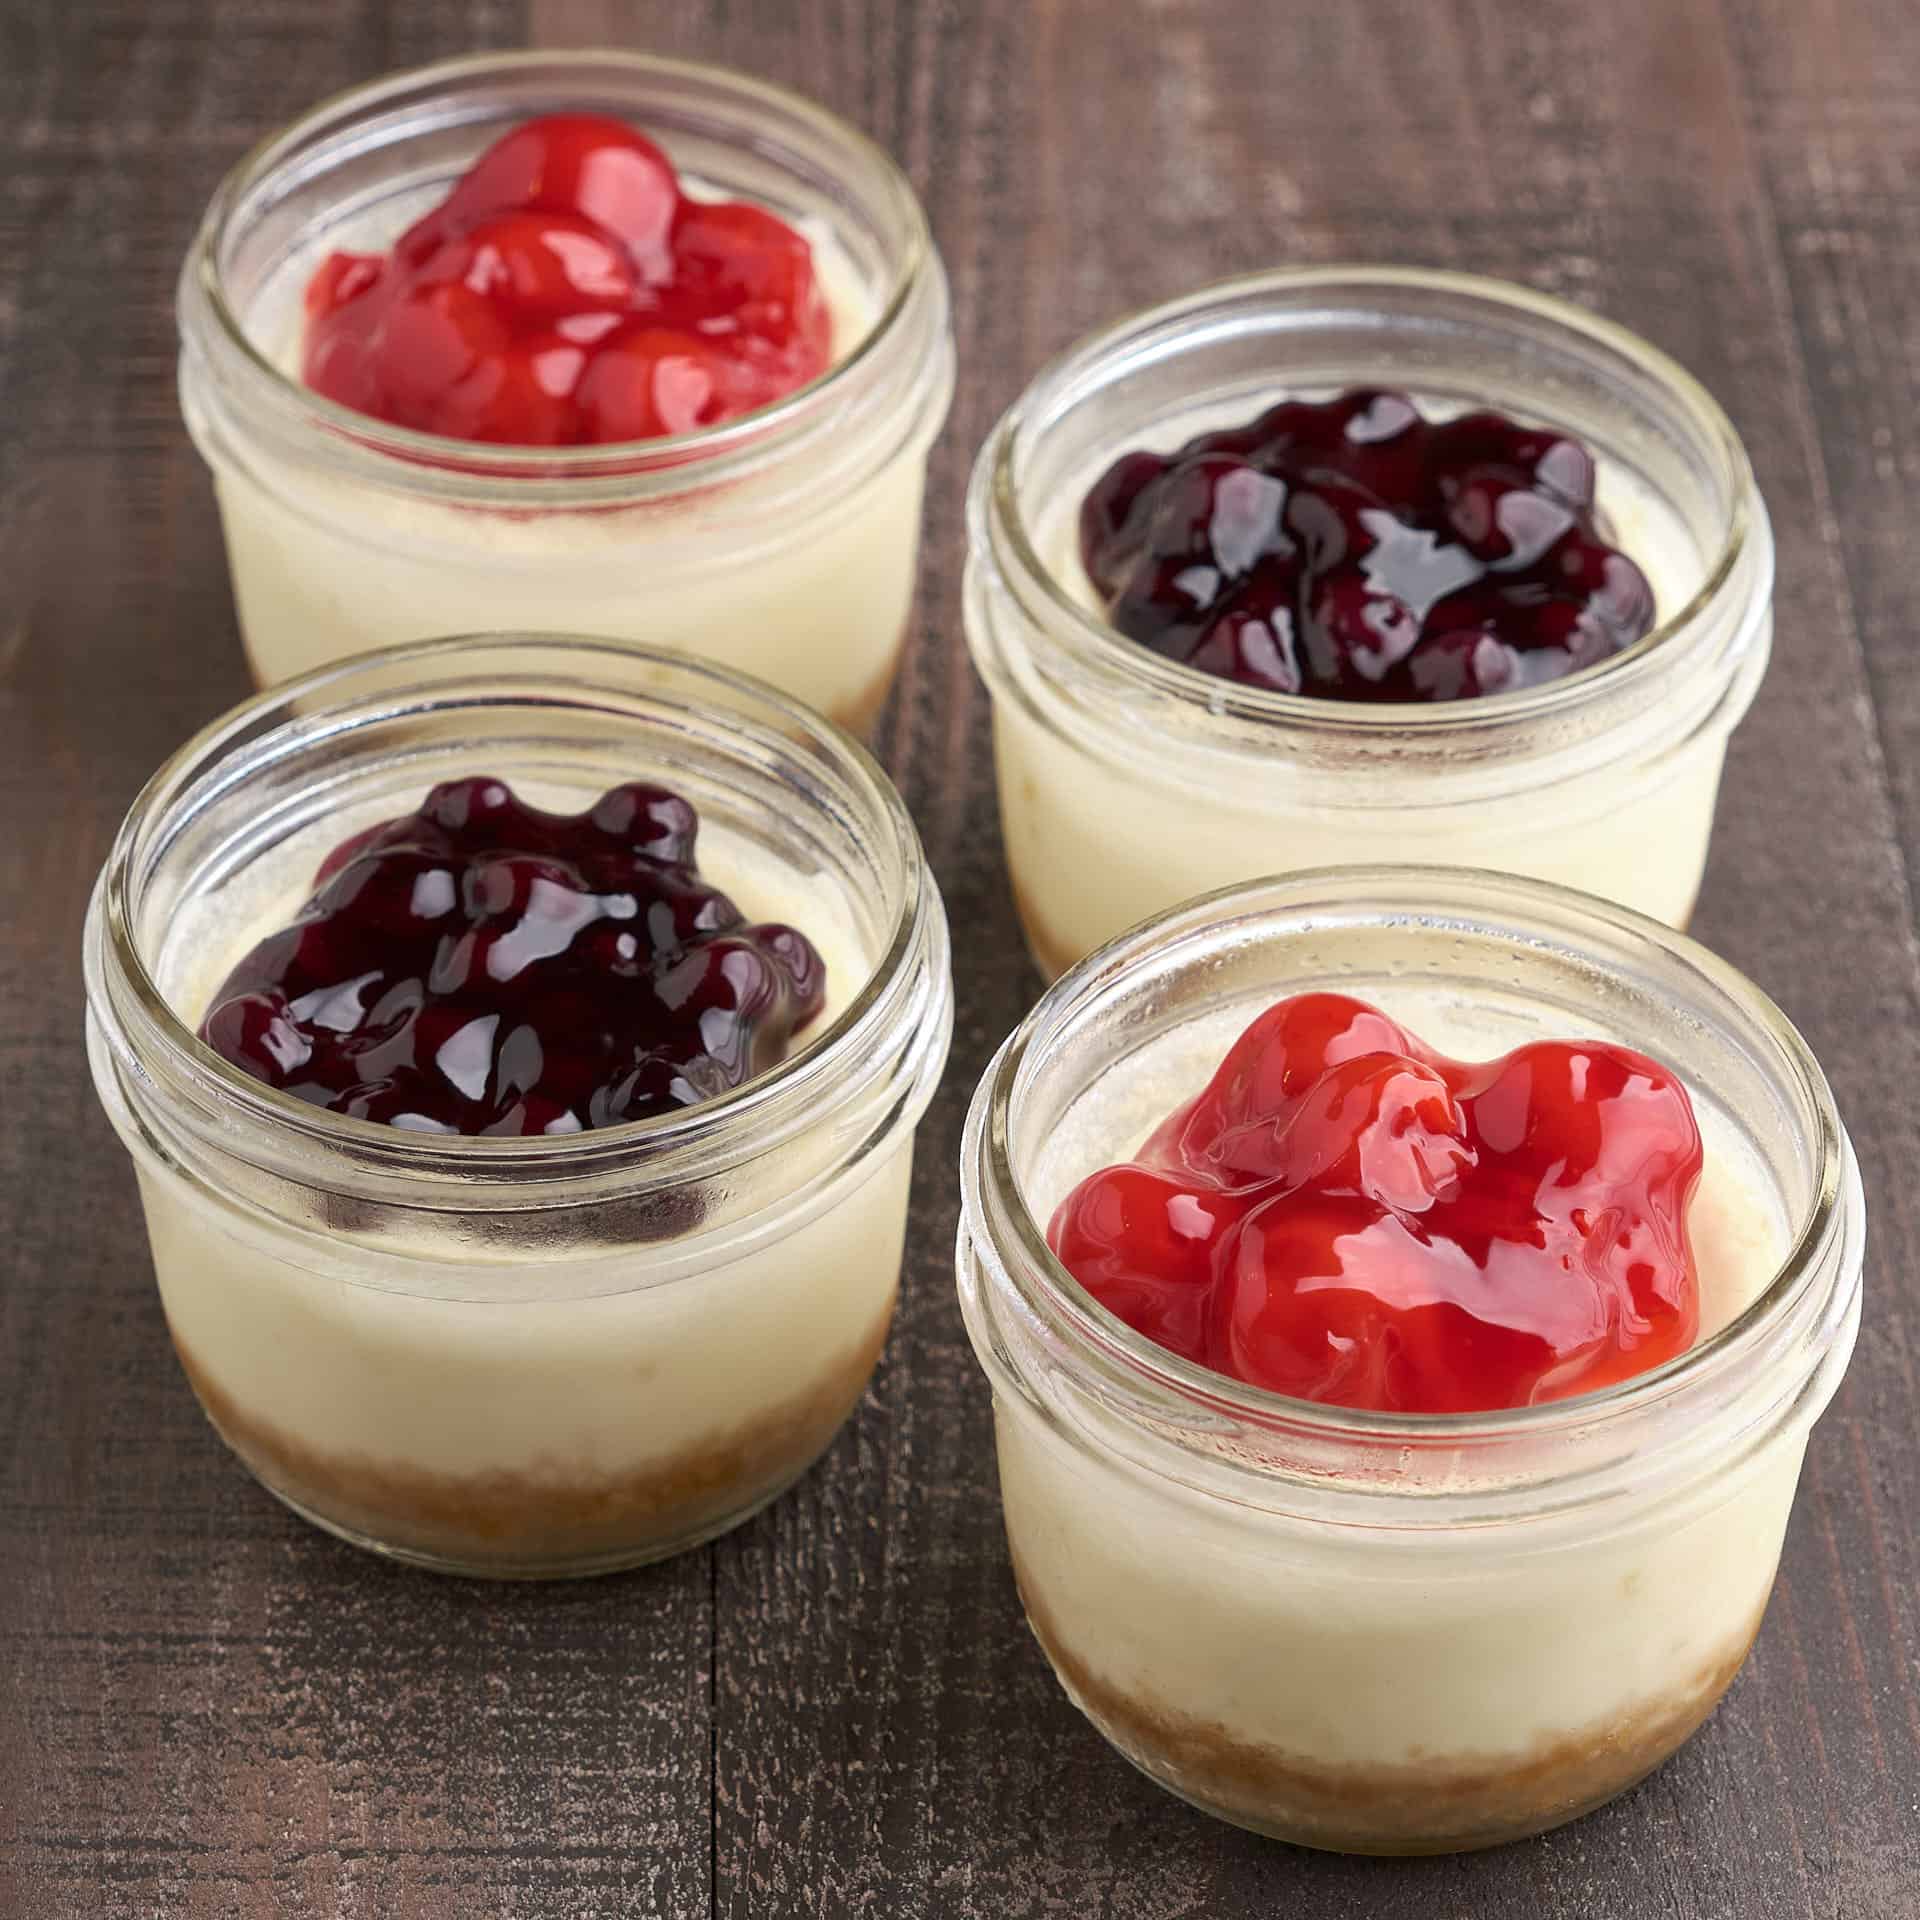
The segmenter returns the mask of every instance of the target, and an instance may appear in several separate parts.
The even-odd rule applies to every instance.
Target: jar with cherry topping
[[[386,650],[317,673],[239,707],[181,748],[139,795],[108,856],[86,924],[87,1036],[97,1090],[135,1164],[166,1318],[184,1370],[218,1432],[264,1485],[301,1514],[349,1540],[434,1569],[507,1576],[588,1574],[666,1556],[730,1528],[780,1493],[824,1450],[862,1393],[886,1337],[900,1271],[914,1133],[945,1062],[953,1009],[945,913],[908,816],[880,768],[851,740],[784,695],[706,663],[617,643],[507,634]],[[332,940],[346,975],[241,1030],[260,997],[233,992]],[[568,1106],[551,1092],[642,1014],[655,1022],[634,1065]],[[636,807],[671,829],[674,865],[632,868]],[[289,1070],[313,1054],[362,1083],[328,1106]],[[494,1011],[450,1018],[457,975]],[[787,1026],[754,1033],[785,978]],[[441,859],[449,844],[499,851]]]
[[[344,656],[441,634],[514,629],[578,632],[672,647],[757,675],[860,732],[889,691],[905,641],[918,555],[924,466],[950,400],[954,366],[946,279],[920,206],[896,164],[855,130],[806,100],[738,74],[633,53],[484,54],[393,76],[325,102],[244,158],[214,194],[179,281],[181,407],[215,479],[242,635],[257,684],[270,685]],[[502,228],[460,227],[438,255],[428,215],[496,141],[548,115],[591,116],[629,130],[683,217],[728,203],[707,248],[738,246],[753,272],[769,233],[806,243],[826,371],[785,392],[778,381],[721,405],[703,367],[734,314],[679,315],[649,281],[680,269],[652,243],[613,230],[653,219],[569,186],[603,164],[595,153],[535,156],[493,197],[512,201],[544,164],[547,200],[586,199],[609,221],[603,232],[569,206],[543,210],[544,234],[509,206]],[[379,340],[420,394],[396,424],[315,390],[306,308],[355,294],[363,268],[328,263],[384,253],[405,235],[415,287]],[[547,338],[527,317],[545,299],[618,311],[568,313]],[[486,303],[512,299],[514,339],[496,352]],[[542,280],[562,274],[577,284],[562,300]],[[351,398],[352,378],[321,382]],[[604,294],[612,257],[622,286]]]
[[[966,1323],[993,1392],[1000,1478],[1013,1570],[1031,1627],[1068,1694],[1119,1751],[1171,1791],[1226,1820],[1303,1845],[1374,1854],[1490,1846],[1545,1829],[1608,1801],[1669,1756],[1708,1715],[1741,1666],[1766,1607],[1810,1429],[1839,1385],[1858,1329],[1866,1214],[1855,1160],[1822,1072],[1784,1016],[1751,983],[1695,944],[1642,916],[1538,881],[1440,869],[1350,868],[1306,873],[1219,892],[1138,927],[1062,977],[1000,1051],[976,1091],[963,1145],[958,1277]],[[1106,1310],[1055,1255],[1056,1207],[1098,1168],[1150,1155],[1157,1123],[1202,1088],[1248,1023],[1285,996],[1326,991],[1369,1003],[1448,1055],[1486,1061],[1545,1038],[1613,1042],[1663,1062],[1690,1097],[1703,1165],[1687,1217],[1699,1278],[1697,1330],[1682,1351],[1597,1389],[1480,1412],[1375,1411],[1290,1396],[1201,1364]],[[1167,1231],[1194,1231],[1168,1206]]]
[[[1495,281],[1422,271],[1317,268],[1244,277],[1128,319],[1072,348],[1037,376],[982,448],[970,488],[965,630],[992,699],[1002,820],[1016,901],[1037,962],[1050,978],[1132,923],[1209,887],[1336,862],[1385,861],[1492,868],[1574,885],[1684,927],[1701,881],[1727,737],[1752,700],[1770,651],[1773,548],[1767,517],[1739,439],[1719,407],[1682,369],[1642,340],[1569,304]],[[1434,450],[1432,511],[1397,525],[1395,450],[1422,435]],[[1259,427],[1292,416],[1307,440],[1277,465]],[[1347,521],[1346,563],[1314,573],[1338,520]],[[1140,489],[1166,468],[1198,493]],[[1508,448],[1468,446],[1483,425],[1506,437]],[[1346,428],[1310,446],[1318,418]],[[1499,619],[1479,605],[1496,588]]]

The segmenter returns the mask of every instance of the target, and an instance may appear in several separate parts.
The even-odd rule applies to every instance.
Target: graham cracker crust
[[[1151,1778],[1207,1812],[1272,1837],[1317,1849],[1380,1855],[1431,1854],[1485,1848],[1527,1837],[1579,1817],[1616,1797],[1666,1760],[1708,1717],[1745,1660],[1760,1623],[1760,1614],[1679,1692],[1620,1719],[1599,1723],[1496,1762],[1432,1759],[1374,1768],[1327,1767],[1114,1685],[1069,1650],[1054,1619],[1037,1599],[1016,1558],[1013,1569],[1029,1625],[1070,1696],[1108,1741]]]
[[[176,1334],[174,1343],[190,1384],[218,1433],[264,1485],[312,1520],[364,1543],[443,1570],[525,1577],[606,1571],[666,1556],[721,1532],[780,1492],[824,1451],[863,1392],[885,1340],[895,1304],[891,1293],[882,1312],[855,1344],[802,1391],[730,1430],[635,1473],[576,1479],[553,1467],[461,1474],[419,1468],[402,1461],[318,1450],[245,1408],[211,1379]]]

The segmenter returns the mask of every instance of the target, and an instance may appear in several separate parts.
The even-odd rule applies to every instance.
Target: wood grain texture
[[[1920,1911],[1920,1057],[1920,698],[1907,656],[1920,578],[1920,14],[1904,0],[1300,0],[1108,0],[406,1],[18,0],[0,11],[0,988],[0,1702],[0,1916],[128,1916],[951,1916],[1282,1914],[1315,1920],[1912,1920]],[[1034,993],[1005,893],[982,696],[958,634],[962,491],[970,452],[1040,359],[1090,324],[1239,267],[1348,257],[1471,266],[1583,299],[1662,342],[1722,396],[1753,453],[1780,540],[1775,665],[1733,751],[1698,931],[1781,999],[1824,1060],[1859,1145],[1873,1213],[1867,1328],[1845,1389],[1815,1436],[1775,1603],[1748,1670],[1709,1729],[1625,1801],[1545,1841],[1469,1859],[1385,1865],[1307,1856],[1220,1828],[1131,1775],[1065,1703],[1019,1619],[998,1524],[988,1407],[952,1298],[953,1158],[971,1084]],[[659,1570],[576,1588],[497,1590],[392,1571],[304,1529],[250,1487],[204,1426],[167,1353],[131,1179],[86,1083],[75,956],[85,894],[120,812],[162,754],[245,689],[212,504],[173,400],[172,275],[217,174],[259,133],[332,87],[438,53],[527,41],[635,43],[739,64],[820,96],[899,153],[925,197],[954,282],[962,384],[933,468],[919,620],[880,746],[915,812],[962,938],[954,1063],[920,1141],[903,1309],[875,1386],[821,1469],[748,1528]]]

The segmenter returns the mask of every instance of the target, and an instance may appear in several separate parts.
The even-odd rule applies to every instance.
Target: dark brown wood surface
[[[737,0],[626,6],[583,0],[0,0],[0,1916],[726,1917],[1286,1915],[1296,1920],[1908,1920],[1920,1914],[1920,1048],[1920,672],[1920,11],[1911,0]],[[1855,1133],[1873,1209],[1866,1327],[1848,1383],[1814,1438],[1776,1597],[1749,1668],[1704,1734],[1623,1802],[1543,1841],[1467,1859],[1395,1865],[1315,1857],[1251,1839],[1187,1811],[1115,1760],[1059,1693],[1019,1619],[998,1521],[986,1393],[962,1334],[951,1278],[958,1125],[978,1071],[1037,990],[1015,935],[998,844],[983,698],[959,635],[960,499],[971,451],[1041,358],[1091,324],[1235,269],[1346,257],[1476,267],[1584,300],[1668,346],[1723,398],[1749,444],[1779,535],[1778,643],[1769,681],[1735,743],[1697,932],[1769,988],[1811,1037]],[[303,1527],[250,1485],[207,1429],[168,1351],[130,1173],[86,1083],[76,951],[86,893],[119,814],[162,754],[246,690],[209,490],[175,409],[172,283],[190,228],[218,175],[257,136],[334,87],[447,52],[528,42],[640,44],[755,69],[830,102],[900,155],[926,199],[954,281],[962,383],[934,468],[919,621],[879,746],[913,806],[959,931],[960,1013],[950,1075],[922,1135],[903,1310],[875,1384],[825,1464],[773,1510],[714,1547],[644,1573],[571,1587],[499,1589],[398,1572]]]

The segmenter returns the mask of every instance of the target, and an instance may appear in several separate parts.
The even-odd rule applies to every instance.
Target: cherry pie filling
[[[1536,1041],[1488,1062],[1443,1057],[1372,1006],[1340,995],[1314,992],[1282,1000],[1246,1028],[1201,1093],[1169,1115],[1130,1162],[1092,1173],[1056,1209],[1048,1242],[1069,1272],[1107,1311],[1178,1356],[1273,1392],[1356,1409],[1423,1414],[1471,1413],[1556,1400],[1622,1381],[1686,1351],[1699,1331],[1699,1285],[1685,1217],[1704,1164],[1700,1134],[1686,1090],[1668,1068],[1628,1048],[1597,1042]]]
[[[806,237],[762,206],[689,196],[661,148],[622,121],[565,113],[524,122],[485,150],[439,204],[406,230],[387,254],[333,252],[307,285],[303,378],[312,389],[344,406],[402,427],[459,440],[534,447],[618,443],[689,433],[764,407],[817,378],[830,366],[831,319]]]

